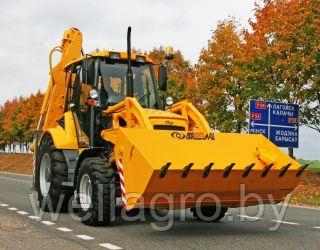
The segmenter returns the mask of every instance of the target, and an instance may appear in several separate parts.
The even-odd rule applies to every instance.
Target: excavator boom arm
[[[68,79],[67,78],[72,76],[67,74],[65,68],[70,62],[80,57],[82,52],[82,35],[80,31],[73,27],[72,29],[65,31],[62,38],[61,45],[53,48],[51,52],[49,57],[50,73],[50,79],[45,95],[41,110],[41,116],[42,116],[40,124],[41,130],[45,130],[52,127],[56,126],[56,122],[61,118],[65,110],[65,105],[66,91]],[[61,54],[60,60],[56,66],[52,68],[52,56],[54,52],[60,52]]]

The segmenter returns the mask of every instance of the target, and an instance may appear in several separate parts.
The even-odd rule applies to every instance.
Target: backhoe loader
[[[172,209],[190,209],[195,218],[201,219],[200,213],[207,217],[220,212],[212,221],[219,221],[230,207],[257,205],[259,200],[249,198],[244,205],[240,195],[240,187],[245,185],[246,192],[258,194],[263,203],[270,203],[270,194],[276,203],[283,201],[286,195],[294,189],[302,177],[307,166],[302,166],[283,152],[262,135],[213,132],[203,115],[187,100],[166,105],[158,93],[167,89],[167,72],[166,63],[157,65],[147,55],[131,53],[131,30],[129,26],[127,36],[127,52],[121,52],[108,50],[85,54],[82,49],[82,34],[76,27],[64,32],[61,45],[54,48],[50,54],[50,80],[41,110],[41,115],[35,135],[35,141],[31,148],[34,152],[34,187],[37,191],[40,208],[45,210],[58,207],[67,208],[70,198],[74,195],[79,208],[79,215],[84,223],[88,225],[106,224],[110,223],[111,203],[117,198],[121,200],[122,207],[126,212],[141,208]],[[52,63],[52,55],[55,51],[61,53],[60,61],[54,67]],[[172,53],[168,49],[166,60],[172,59]],[[99,215],[99,206],[103,212]]]

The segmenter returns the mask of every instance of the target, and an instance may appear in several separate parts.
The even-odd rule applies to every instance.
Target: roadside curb
[[[0,174],[7,174],[12,175],[25,176],[32,177],[32,175],[26,174],[13,173],[11,172],[0,171]]]
[[[312,206],[296,205],[292,204],[288,204],[280,203],[281,204],[277,204],[277,206],[287,205],[288,207],[299,208],[305,209],[318,210],[320,211],[320,207]]]

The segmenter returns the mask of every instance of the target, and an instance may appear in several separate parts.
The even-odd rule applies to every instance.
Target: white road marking
[[[43,224],[48,225],[53,225],[56,224],[50,221],[41,221]]]
[[[270,220],[277,223],[279,223],[291,225],[301,225],[298,223],[284,221],[274,220]]]
[[[103,244],[98,244],[101,246],[105,248],[113,250],[117,250],[122,249],[122,248],[109,243],[101,243]]]
[[[262,220],[262,218],[260,217],[255,217],[244,215],[238,215],[239,217],[246,218],[252,220]]]
[[[34,220],[38,220],[40,218],[37,216],[28,216],[29,218]]]
[[[12,211],[17,211],[18,209],[14,207],[9,207],[11,208],[7,208]]]
[[[316,229],[320,229],[320,227],[313,227]]]
[[[23,215],[27,215],[28,213],[24,211],[17,211],[17,213]]]
[[[69,232],[74,231],[70,229],[65,227],[59,227],[61,228],[56,228],[59,230],[65,232]]]
[[[4,207],[8,207],[8,204],[0,204],[0,206]]]
[[[20,182],[27,183],[31,184],[33,182],[29,181],[21,180],[17,179],[4,177],[0,176],[0,179],[2,179],[14,181]]]
[[[87,235],[76,235],[76,237],[77,237],[84,240],[93,240],[94,238]]]

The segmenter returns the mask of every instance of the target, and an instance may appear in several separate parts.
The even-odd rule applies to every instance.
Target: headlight
[[[145,63],[146,62],[146,58],[143,56],[136,56],[136,61],[140,63]]]
[[[174,102],[172,96],[171,98],[170,96],[166,98],[166,104],[169,106],[171,106],[173,103]]]
[[[165,54],[165,58],[166,60],[170,60],[174,59],[174,55],[173,48],[170,46],[169,45],[166,49]]]
[[[119,60],[120,58],[120,53],[114,52],[110,52],[109,54],[109,58],[112,59]]]
[[[97,90],[93,89],[92,88],[89,92],[89,94],[90,98],[95,99],[98,97],[98,93]]]

